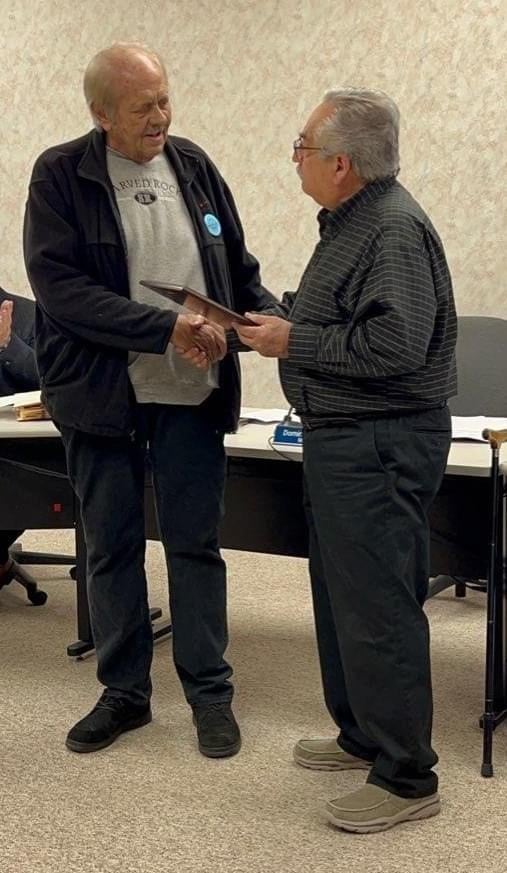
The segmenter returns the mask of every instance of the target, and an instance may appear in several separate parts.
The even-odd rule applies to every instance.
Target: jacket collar
[[[83,156],[79,162],[77,169],[77,174],[82,177],[108,185],[108,179],[106,157],[106,141],[104,132],[94,129],[88,135],[88,142]]]
[[[88,136],[88,143],[84,153],[78,165],[77,172],[79,176],[110,186],[109,176],[107,172],[106,149],[106,132],[93,129]],[[180,184],[191,184],[198,168],[199,160],[196,154],[188,148],[169,137],[163,149],[173,168]]]

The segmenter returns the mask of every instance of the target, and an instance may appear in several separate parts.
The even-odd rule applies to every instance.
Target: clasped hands
[[[206,320],[203,316],[178,314],[170,340],[178,354],[187,361],[200,369],[204,370],[225,356],[227,349],[225,333],[222,327]]]
[[[208,322],[201,316],[193,316],[179,315],[177,319],[171,340],[177,352],[186,360],[201,369],[206,369],[213,363],[222,359],[227,352],[227,344],[224,330],[218,325]],[[255,326],[233,325],[240,339],[244,344],[266,357],[288,358],[289,334],[292,326],[291,322],[277,316],[247,313],[251,321],[255,322]]]

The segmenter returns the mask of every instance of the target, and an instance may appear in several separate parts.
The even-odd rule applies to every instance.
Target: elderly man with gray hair
[[[427,818],[439,812],[435,754],[431,745],[432,702],[428,623],[423,610],[429,576],[428,510],[444,474],[451,434],[448,398],[456,392],[455,348],[456,318],[451,281],[442,244],[427,215],[397,180],[399,112],[385,93],[349,89],[327,93],[294,143],[293,158],[303,191],[323,207],[318,215],[320,238],[296,293],[286,294],[275,315],[250,314],[257,327],[236,328],[242,341],[263,355],[278,357],[284,394],[303,420],[305,500],[310,536],[310,569],[318,645],[326,704],[340,731],[337,739],[303,739],[295,747],[296,763],[312,769],[334,770],[369,769],[366,786],[327,804],[329,821],[345,830],[363,832],[383,830],[403,821]]]
[[[212,758],[237,754],[242,740],[231,706],[233,694],[232,669],[224,657],[227,644],[226,573],[218,542],[225,478],[224,433],[237,428],[240,405],[240,377],[238,359],[222,330],[176,307],[140,283],[144,278],[191,287],[237,311],[259,309],[275,300],[261,285],[258,263],[248,252],[236,206],[226,183],[207,154],[194,143],[168,133],[172,117],[167,74],[160,56],[142,45],[120,43],[99,52],[90,62],[84,77],[85,96],[97,128],[78,139],[46,150],[37,160],[31,177],[24,228],[25,262],[36,301],[37,356],[44,401],[62,434],[70,480],[79,499],[87,546],[87,570],[92,632],[97,654],[98,677],[105,688],[95,708],[70,729],[65,744],[74,752],[92,752],[108,746],[123,733],[151,722],[151,666],[153,647],[144,565],[145,547],[144,504],[145,456],[149,455],[160,532],[169,571],[174,663],[197,729],[199,751]],[[188,363],[183,356],[196,348],[197,361]]]

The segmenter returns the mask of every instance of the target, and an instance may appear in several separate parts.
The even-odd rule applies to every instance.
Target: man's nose
[[[159,123],[163,120],[164,124],[167,120],[167,115],[168,111],[166,108],[165,112],[158,104],[153,107],[152,111],[150,114],[150,123],[155,124]]]

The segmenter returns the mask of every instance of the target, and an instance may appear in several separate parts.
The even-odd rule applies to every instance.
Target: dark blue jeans
[[[173,630],[173,658],[186,698],[191,705],[226,701],[232,699],[231,669],[223,657],[228,642],[226,610],[226,571],[218,546],[218,529],[223,510],[225,463],[223,439],[202,407],[138,404],[138,425],[132,437],[116,438],[97,436],[60,426],[66,452],[69,477],[80,502],[87,549],[87,578],[92,632],[97,655],[99,681],[115,693],[141,705],[151,696],[150,671],[153,647],[145,572],[144,483],[147,452],[152,473],[161,539],[165,549],[169,578],[170,607]]]
[[[429,540],[428,509],[441,484],[450,443],[450,415],[446,408],[402,416],[352,422],[304,431],[304,467],[307,515],[310,533],[310,570],[319,655],[327,708],[340,729],[339,744],[350,753],[374,761],[368,780],[400,796],[419,797],[431,794],[437,790],[437,777],[432,769],[438,759],[431,746],[432,708],[428,622],[422,607],[427,593],[429,569]]]

